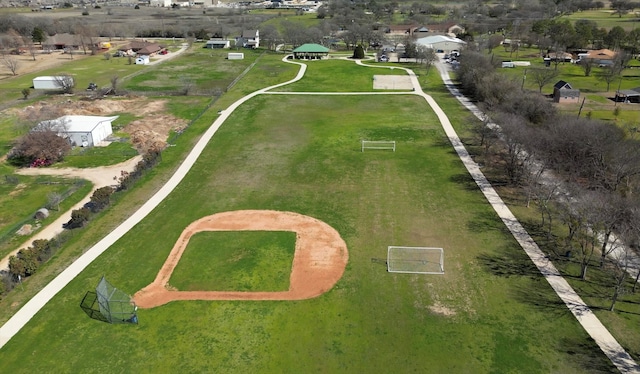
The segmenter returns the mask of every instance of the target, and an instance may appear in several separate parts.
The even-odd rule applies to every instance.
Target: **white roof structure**
[[[62,125],[63,129],[55,129],[59,131],[61,130],[67,133],[80,132],[91,132],[103,122],[112,122],[120,116],[113,116],[109,117],[97,116],[73,115],[67,115],[57,119],[43,122],[53,124],[52,128],[56,128],[55,123]]]
[[[417,39],[416,42],[418,44],[428,46],[430,47],[435,44],[446,43],[451,43],[459,45],[464,45],[468,43],[458,38],[442,35],[432,35],[434,36],[429,36],[422,38]]]
[[[105,117],[101,116],[68,115],[56,119],[42,122],[33,130],[36,131],[48,129],[56,131],[58,135],[66,139],[74,146],[93,146],[104,141],[109,135],[113,133],[111,122],[118,118],[118,116]]]

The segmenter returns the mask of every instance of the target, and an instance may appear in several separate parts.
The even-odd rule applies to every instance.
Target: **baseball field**
[[[245,103],[223,125],[184,180],[158,208],[80,274],[23,328],[0,352],[3,372],[129,372],[308,373],[578,373],[611,371],[612,366],[541,277],[482,196],[448,142],[437,119],[423,99],[410,95],[367,95],[330,96],[308,95],[261,95]],[[284,212],[304,216],[335,231],[344,245],[344,267],[336,282],[319,294],[294,300],[177,300],[138,309],[139,324],[112,325],[90,318],[79,305],[87,292],[93,290],[103,275],[118,288],[133,296],[154,282],[187,227],[206,217],[237,211],[255,212],[259,211]],[[280,225],[244,225],[237,231],[222,222],[222,233],[197,231],[184,247],[174,271],[163,275],[170,290],[216,292],[285,292],[295,283],[285,275],[295,269],[301,234]],[[390,274],[385,265],[388,245],[444,247],[444,275]],[[397,150],[360,150],[360,140],[395,140]],[[361,67],[349,70],[355,81],[371,81],[374,72]],[[460,108],[447,112],[453,122],[466,121],[466,116]],[[349,91],[349,80],[335,80],[336,92]],[[310,72],[322,71],[322,61],[309,64]]]

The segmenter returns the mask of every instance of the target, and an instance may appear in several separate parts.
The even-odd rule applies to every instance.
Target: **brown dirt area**
[[[220,213],[202,218],[189,225],[182,233],[176,242],[167,259],[153,282],[136,293],[133,298],[137,306],[144,308],[151,308],[163,305],[175,300],[302,300],[316,297],[330,290],[343,275],[348,259],[348,252],[346,244],[335,229],[323,222],[308,216],[295,213],[263,210],[246,210]],[[204,231],[242,231],[245,230],[290,231],[296,232],[296,242],[289,287],[289,291],[273,292],[212,291],[178,291],[168,285],[171,276],[189,242],[190,237],[196,233]]]
[[[130,96],[111,99],[89,100],[74,100],[64,97],[57,97],[42,101],[22,109],[7,109],[6,113],[15,115],[20,119],[28,122],[37,119],[49,119],[64,115],[91,115],[106,116],[129,112],[139,118],[125,126],[121,131],[130,135],[130,140],[134,147],[141,152],[151,149],[163,149],[166,145],[166,141],[170,132],[183,129],[187,125],[187,121],[165,113],[167,100],[152,100],[142,97],[134,97]]]

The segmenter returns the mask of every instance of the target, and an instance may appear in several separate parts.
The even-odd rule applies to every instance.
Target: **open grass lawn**
[[[234,50],[224,49],[205,49],[203,43],[196,43],[179,58],[151,67],[127,80],[125,88],[136,91],[174,91],[182,89],[188,81],[196,90],[205,91],[219,90],[219,92],[224,92],[232,81],[259,57],[262,52],[261,50],[242,49],[245,57],[243,60],[227,60],[227,54]]]
[[[0,166],[0,172],[2,176],[0,183],[0,206],[2,210],[0,217],[0,258],[2,258],[23,243],[28,241],[29,236],[20,236],[15,234],[23,225],[29,224],[36,228],[40,225],[48,225],[60,216],[64,212],[79,201],[90,192],[92,185],[83,181],[45,176],[36,177],[22,176],[13,174],[13,169],[5,166]],[[49,209],[49,217],[39,222],[32,216],[37,210],[46,206],[49,202],[48,195],[54,193],[65,197],[58,210]]]
[[[67,55],[60,54],[60,59],[64,64],[45,70],[33,73],[23,74],[13,78],[3,80],[0,86],[0,103],[11,100],[15,100],[22,97],[21,91],[25,88],[29,88],[33,86],[33,78],[40,76],[56,75],[65,73],[74,77],[74,81],[76,85],[76,90],[82,91],[87,88],[90,82],[94,82],[100,87],[109,87],[111,77],[116,76],[122,78],[134,72],[144,69],[142,65],[129,65],[126,58],[113,58],[106,60],[101,54],[92,56],[86,56],[82,55],[80,59],[76,54],[73,60]]]
[[[575,373],[612,371],[612,367],[530,263],[478,191],[448,143],[437,120],[423,100],[410,96],[264,96],[246,102],[222,127],[184,181],[154,212],[112,247],[49,303],[0,353],[4,371],[15,371],[280,372],[552,372]],[[103,274],[117,287],[132,294],[152,281],[182,230],[194,220],[213,213],[239,209],[272,209],[292,211],[318,218],[337,229],[349,247],[350,258],[345,274],[333,290],[315,299],[292,302],[174,302],[162,307],[139,311],[140,325],[111,325],[88,318],[78,306],[83,296],[95,286]],[[384,263],[387,245],[417,245],[445,247],[445,276],[425,276],[387,273]],[[360,152],[359,139],[395,139],[398,143],[397,152]]]
[[[201,232],[192,236],[184,253],[170,278],[170,285],[182,291],[283,291],[288,290],[296,239],[296,234],[292,232],[260,231],[239,231],[233,232],[215,231],[213,232]]]
[[[608,30],[616,26],[620,26],[628,32],[636,28],[640,27],[640,19],[636,13],[632,11],[627,14],[620,16],[616,14],[613,14],[613,11],[609,9],[601,9],[597,10],[591,10],[576,12],[572,14],[563,16],[563,18],[566,18],[574,22],[578,20],[588,20],[597,22],[599,28],[604,28]]]
[[[89,148],[75,147],[69,155],[65,157],[64,161],[53,165],[55,167],[64,167],[87,168],[118,164],[138,155],[138,152],[127,142],[114,142],[105,147],[91,147]]]
[[[374,75],[406,75],[405,71],[397,69],[379,69],[356,65],[354,61],[334,60],[322,61],[315,61],[308,62],[308,68],[304,79],[295,83],[277,89],[277,91],[308,92],[368,92],[381,91],[373,89],[373,79]]]

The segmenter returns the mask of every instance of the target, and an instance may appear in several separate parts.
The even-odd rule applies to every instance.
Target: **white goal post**
[[[365,140],[361,140],[361,150],[363,153],[365,149],[392,150],[394,153],[396,149],[396,142],[394,141],[377,141]]]
[[[443,257],[444,252],[443,248],[423,247],[388,246],[387,265],[388,272],[395,273],[430,274],[444,274]]]

